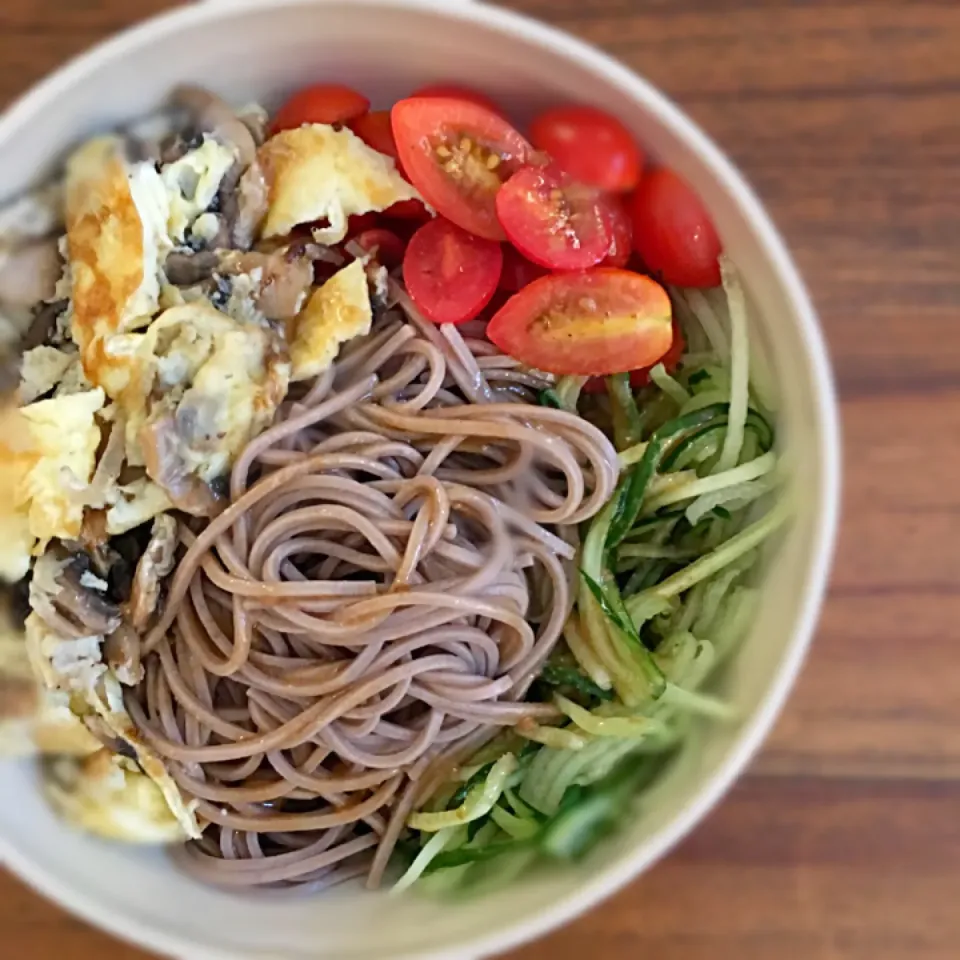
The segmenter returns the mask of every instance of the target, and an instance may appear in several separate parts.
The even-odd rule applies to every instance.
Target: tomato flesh
[[[693,190],[675,172],[661,168],[646,176],[631,199],[630,208],[634,232],[634,248],[650,271],[670,284],[686,287],[712,287],[721,284],[719,262],[722,246],[710,216]]]
[[[487,329],[487,337],[505,353],[535,368],[560,375],[610,375],[649,366],[666,353],[672,342],[671,304],[666,292],[651,278],[628,271],[606,268],[597,268],[586,272],[550,275],[537,280],[512,297],[491,321]]]
[[[403,262],[404,283],[408,293],[422,313],[434,323],[461,323],[475,318],[490,301],[497,289],[503,265],[503,253],[499,244],[470,234],[450,221],[439,218],[422,226],[411,238]]]
[[[555,167],[526,167],[517,172],[503,187],[496,198],[496,208],[501,223],[510,241],[526,257],[535,263],[553,270],[581,270],[596,265],[607,255],[610,247],[608,220],[601,195],[595,190],[573,182]]]
[[[356,238],[356,243],[364,250],[372,254],[379,264],[392,268],[400,265],[404,259],[405,245],[402,239],[393,231],[383,228],[375,228],[360,233]]]
[[[423,86],[410,95],[414,98],[439,98],[460,100],[473,103],[489,111],[502,116],[504,112],[493,99],[485,94],[472,88],[452,83],[437,83]]]
[[[373,111],[362,115],[349,123],[350,129],[373,149],[396,160],[398,155],[395,141],[393,135],[389,111]]]
[[[686,342],[682,331],[675,316],[672,323],[672,335],[673,339],[668,350],[662,357],[643,368],[630,372],[630,384],[633,389],[641,389],[650,383],[650,369],[659,364],[663,364],[667,372],[672,374],[677,370],[686,349]],[[588,393],[606,393],[606,383],[603,377],[592,377],[584,386],[584,391]]]
[[[299,128],[305,124],[344,124],[356,119],[369,111],[370,101],[357,91],[347,86],[335,84],[320,84],[303,89],[290,98],[275,115],[271,128],[273,134],[286,130]]]
[[[413,184],[425,199],[438,213],[474,235],[491,240],[502,241],[507,238],[497,218],[496,197],[503,183],[535,157],[532,147],[508,122],[492,111],[468,101],[428,97],[402,100],[393,107],[391,116],[401,164]]]
[[[537,148],[546,152],[574,179],[609,192],[626,192],[634,189],[640,180],[644,163],[644,154],[631,133],[618,119],[603,111],[592,107],[575,105],[555,108],[547,111],[536,118],[530,128],[531,141]]]
[[[607,221],[610,243],[607,254],[601,265],[612,267],[624,268],[628,265],[633,251],[633,229],[631,219],[619,197],[615,196],[609,196],[605,198],[604,205]]]

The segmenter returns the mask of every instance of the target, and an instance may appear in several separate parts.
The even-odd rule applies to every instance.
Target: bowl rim
[[[659,833],[549,907],[511,925],[476,938],[453,951],[449,948],[405,955],[418,960],[462,960],[504,951],[533,939],[577,917],[617,891],[668,853],[699,824],[738,778],[769,733],[798,676],[812,640],[829,577],[838,528],[841,481],[840,423],[838,402],[827,347],[811,299],[782,238],[759,199],[729,159],[685,113],[647,80],[599,49],[561,30],[518,13],[471,0],[349,0],[352,6],[384,5],[403,10],[426,10],[466,24],[481,24],[576,61],[644,106],[659,124],[669,129],[713,173],[762,242],[782,291],[794,307],[807,360],[812,372],[823,507],[812,535],[807,579],[798,617],[777,672],[755,711],[738,734],[723,762]],[[246,12],[277,6],[327,6],[345,0],[203,0],[156,15],[108,38],[64,64],[21,96],[0,117],[0,143],[9,142],[19,128],[41,116],[45,105],[110,61],[124,57],[160,37]],[[184,939],[170,929],[157,929],[138,919],[119,916],[108,906],[34,863],[8,840],[0,837],[0,861],[39,893],[109,933],[166,955],[197,960],[237,960],[216,944]],[[281,960],[277,954],[261,953],[263,959]]]

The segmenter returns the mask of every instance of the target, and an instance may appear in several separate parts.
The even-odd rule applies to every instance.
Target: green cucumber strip
[[[639,443],[642,438],[642,421],[631,388],[629,374],[624,373],[606,377],[606,385],[611,404],[615,445],[618,450],[625,450]]]

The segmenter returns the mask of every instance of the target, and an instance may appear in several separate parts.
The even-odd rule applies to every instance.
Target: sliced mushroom
[[[262,145],[267,139],[270,119],[266,110],[258,104],[251,103],[237,111],[238,118],[246,125],[258,147]]]
[[[288,247],[269,253],[260,252],[232,253],[224,257],[220,270],[228,275],[259,275],[260,279],[253,292],[254,303],[267,319],[279,321],[291,319],[299,314],[314,283],[314,251],[319,249],[312,243],[296,243]]]
[[[233,218],[233,241],[235,246],[242,250],[250,250],[268,213],[270,196],[270,187],[260,163],[255,161],[245,172],[241,178],[235,194],[236,208]]]
[[[83,584],[84,575],[89,573],[89,559],[83,554],[68,554],[62,548],[51,548],[36,562],[30,587],[31,606],[55,631],[66,636],[93,636],[111,634],[122,622],[119,608],[113,604],[99,591]]]
[[[140,432],[140,441],[143,449],[147,473],[153,481],[163,488],[176,508],[196,517],[211,517],[217,515],[225,505],[204,481],[190,472],[180,452],[181,438],[178,433],[176,420],[171,414],[147,424]]]
[[[192,140],[188,140],[179,132],[174,132],[165,138],[160,145],[159,156],[159,161],[163,166],[175,163],[181,159],[197,145]]]
[[[190,114],[196,126],[201,132],[210,133],[223,142],[234,145],[237,149],[244,169],[255,161],[257,146],[253,136],[248,128],[227,103],[211,92],[200,87],[188,85],[182,85],[175,90],[173,96],[174,102],[184,107]]]
[[[154,520],[150,542],[138,564],[134,580],[127,620],[136,632],[144,632],[158,608],[164,580],[172,571],[175,565],[178,540],[178,523],[172,516],[164,515]]]
[[[80,534],[75,546],[89,557],[93,571],[102,579],[107,579],[119,556],[109,543],[109,536],[107,530],[107,511],[103,509],[85,509]]]
[[[132,625],[124,623],[105,639],[103,650],[105,660],[120,682],[127,686],[137,686],[143,678],[144,673],[141,661],[140,646],[140,635]]]
[[[57,242],[52,239],[29,244],[5,253],[0,252],[0,301],[10,306],[31,308],[43,301],[50,300],[55,294],[57,283],[62,273],[62,262]]]
[[[191,254],[182,252],[174,252],[168,255],[165,265],[165,273],[170,283],[178,287],[187,287],[196,285],[210,279],[219,265],[220,259],[213,251],[205,251]]]
[[[54,598],[54,603],[61,611],[70,615],[72,619],[88,630],[90,635],[108,635],[120,626],[121,618],[119,609],[95,589],[86,586],[81,582],[84,574],[88,572],[89,563],[84,555],[76,555],[65,567],[58,579],[61,589]]]
[[[57,328],[57,322],[70,303],[66,300],[56,300],[41,305],[36,311],[30,326],[24,336],[21,346],[24,351],[51,343]]]

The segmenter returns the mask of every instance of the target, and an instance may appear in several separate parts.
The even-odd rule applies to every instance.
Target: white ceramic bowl
[[[481,900],[454,906],[411,897],[391,900],[356,889],[340,889],[318,899],[234,896],[201,886],[175,871],[163,854],[107,845],[71,831],[52,816],[39,798],[31,763],[0,768],[0,854],[7,865],[46,895],[95,924],[153,950],[192,960],[446,958],[474,958],[509,947],[575,916],[650,866],[698,822],[741,772],[769,729],[800,669],[826,584],[837,516],[839,459],[837,413],[828,360],[813,309],[782,242],[754,195],[725,158],[681,112],[644,81],[591,47],[520,16],[463,0],[208,0],[151,21],[94,49],[58,72],[16,104],[0,122],[0,186],[11,195],[38,181],[74,141],[96,130],[149,113],[178,80],[206,82],[235,101],[257,98],[270,105],[304,82],[326,77],[353,84],[384,106],[421,83],[436,79],[458,80],[484,88],[522,119],[541,106],[558,101],[598,102],[624,120],[652,153],[687,177],[707,203],[729,253],[742,270],[754,308],[754,333],[769,359],[780,396],[780,435],[791,469],[798,517],[766,564],[762,606],[754,629],[724,680],[723,694],[736,704],[744,721],[734,727],[712,726],[691,754],[657,787],[630,828],[575,868],[559,869]]]

